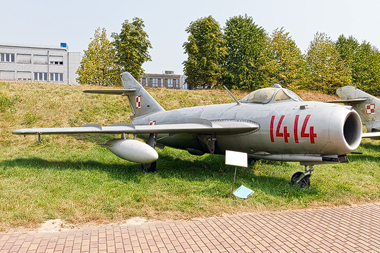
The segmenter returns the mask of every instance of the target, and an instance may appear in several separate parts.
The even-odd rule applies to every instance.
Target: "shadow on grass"
[[[376,142],[375,144],[372,142],[367,142],[365,143],[363,145],[363,142],[360,146],[360,147],[365,149],[365,150],[363,154],[365,155],[365,151],[370,150],[377,152],[379,152],[380,154],[380,146],[379,142]]]
[[[129,180],[134,181],[134,178],[130,176],[141,174],[141,166],[138,164],[127,164],[127,165],[115,163],[111,164],[108,164],[95,161],[72,161],[68,160],[62,161],[51,161],[44,159],[35,157],[33,158],[19,158],[11,160],[5,160],[0,163],[0,168],[7,169],[11,169],[17,167],[21,167],[37,169],[46,170],[98,170],[107,172],[109,175],[119,179],[122,177],[125,182]]]
[[[211,194],[221,191],[221,188],[226,189],[231,189],[232,185],[235,167],[224,165],[224,156],[216,155],[209,155],[193,161],[179,159],[170,155],[161,154],[157,164],[157,169],[155,176],[165,180],[175,178],[189,182],[200,183],[205,182],[205,188],[199,193]],[[5,170],[20,167],[44,170],[93,170],[106,172],[108,176],[116,180],[126,183],[132,182],[138,184],[145,173],[142,172],[140,164],[133,164],[120,160],[120,162],[114,162],[82,161],[63,160],[59,161],[51,161],[44,159],[34,157],[32,158],[19,158],[0,162],[0,168]],[[247,168],[238,168],[235,186],[235,190],[242,184],[249,188],[261,191],[274,196],[281,196],[285,193],[292,192],[297,195],[308,195],[317,193],[317,189],[310,189],[302,190],[297,186],[290,185],[290,178],[292,173],[289,168],[289,179],[274,176],[256,175],[252,168]],[[279,165],[271,161],[262,163],[269,163],[275,167]]]
[[[378,145],[371,143],[364,143],[366,144],[362,144],[360,148],[363,149],[362,154],[351,154],[348,156],[350,162],[378,162],[380,158],[379,156],[380,154],[380,145]]]
[[[180,177],[190,181],[205,181],[211,179],[221,184],[228,185],[228,189],[232,189],[235,166],[231,166],[225,165],[225,157],[221,155],[209,155],[200,160],[190,161],[182,160],[169,155],[160,155],[160,158],[157,162],[157,167],[161,177],[163,178],[176,177]],[[318,193],[318,190],[314,188],[305,189],[301,189],[297,186],[291,185],[290,180],[295,168],[287,163],[272,161],[260,161],[262,165],[272,166],[273,170],[279,170],[279,166],[283,170],[289,171],[289,178],[284,178],[280,176],[260,175],[253,170],[252,165],[247,168],[238,167],[236,177],[235,190],[242,184],[249,188],[254,189],[255,191],[259,190],[267,194],[275,196],[284,196],[284,194],[301,196],[302,195],[313,195]],[[212,193],[214,190],[207,188],[202,191]],[[273,174],[282,174],[274,172]],[[298,170],[302,170],[301,166]]]
[[[221,155],[205,155],[191,160],[182,157],[188,157],[187,151],[176,150],[174,154],[165,152],[161,152],[157,161],[157,168],[156,175],[163,179],[180,178],[189,182],[199,182],[212,181],[217,184],[232,185],[235,167],[225,165],[225,157]],[[308,189],[301,189],[297,186],[291,185],[290,180],[293,174],[297,171],[304,171],[303,167],[294,168],[294,166],[289,166],[287,163],[272,161],[261,160],[261,164],[272,166],[274,171],[280,167],[284,167],[290,172],[286,178],[276,176],[260,175],[256,175],[251,165],[247,168],[238,168],[236,179],[235,189],[242,184],[250,188],[259,189],[264,192],[273,195],[283,195],[284,193],[293,192],[297,195],[300,194],[312,194],[317,193],[317,189],[312,187]],[[133,181],[138,180],[142,173],[140,164],[121,163],[107,164],[99,163],[91,165],[84,162],[79,164],[84,166],[107,171],[115,167],[110,173],[113,178],[121,179],[119,173],[121,173],[124,181]],[[78,140],[95,143],[104,143],[108,140],[114,138],[118,138],[118,135],[73,135]],[[205,192],[214,193],[215,189],[211,189],[206,188]]]

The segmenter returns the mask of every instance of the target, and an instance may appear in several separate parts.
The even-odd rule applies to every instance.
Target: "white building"
[[[73,84],[78,85],[76,72],[80,64],[81,57],[79,52],[69,52],[66,43],[61,43],[61,47],[30,46],[5,44],[0,43],[0,80],[12,81],[23,80],[27,80],[41,82],[50,82],[66,84]]]
[[[146,74],[141,78],[139,79],[140,83],[142,86],[151,87],[162,87],[174,89],[192,89],[192,87],[185,82],[186,76],[177,74],[174,74],[174,71],[165,70],[162,74]]]

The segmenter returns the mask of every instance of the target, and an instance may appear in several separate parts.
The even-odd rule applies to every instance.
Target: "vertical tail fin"
[[[340,87],[336,92],[337,94],[342,100],[345,100],[345,104],[350,104],[359,114],[363,124],[367,127],[367,132],[375,132],[380,131],[380,99],[377,98],[369,94],[354,87],[350,86]]]
[[[122,83],[125,89],[130,91],[125,93],[128,97],[131,106],[134,114],[132,118],[141,116],[161,111],[165,111],[163,107],[140,85],[130,73],[125,72],[121,74]]]

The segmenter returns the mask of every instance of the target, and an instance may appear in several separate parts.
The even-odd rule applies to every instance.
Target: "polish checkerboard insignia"
[[[374,114],[375,112],[375,104],[367,104],[366,107],[366,114]]]
[[[140,95],[138,96],[136,96],[136,101],[135,108],[137,109],[141,108],[141,97],[143,96]]]
[[[156,120],[152,120],[154,121],[151,121],[150,120],[149,125],[156,125]]]

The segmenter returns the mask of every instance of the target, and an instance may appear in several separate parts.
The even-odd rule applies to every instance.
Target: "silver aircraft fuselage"
[[[262,158],[278,160],[278,155],[289,155],[281,160],[298,161],[304,154],[322,156],[347,154],[356,149],[360,143],[361,123],[358,114],[349,107],[318,102],[280,101],[273,101],[268,104],[245,103],[201,106],[154,113],[146,116],[136,118],[132,123],[136,125],[159,124],[187,119],[207,119],[212,122],[231,121],[253,122],[259,125],[259,129],[243,134],[224,134],[207,137],[216,139],[214,154],[224,154],[226,149],[245,152],[252,158]],[[212,153],[199,135],[193,134],[179,134],[160,139],[163,135],[158,134],[157,143],[176,148],[199,151],[199,153]],[[147,135],[139,135],[146,139]]]

